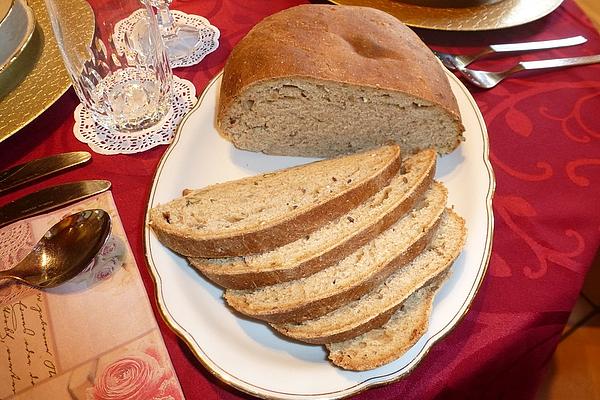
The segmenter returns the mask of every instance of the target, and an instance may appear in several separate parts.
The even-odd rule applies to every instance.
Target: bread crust
[[[420,291],[424,291],[418,304],[413,304],[413,310],[408,310],[409,316],[403,316],[411,321],[416,319],[416,323],[411,328],[411,333],[407,336],[401,331],[397,332],[393,331],[398,327],[390,326],[386,326],[393,314],[389,316],[387,321],[380,327],[374,328],[389,331],[388,335],[399,337],[405,340],[395,346],[386,347],[378,346],[376,354],[372,352],[366,351],[360,347],[350,351],[353,355],[348,354],[348,349],[334,351],[335,343],[331,343],[324,345],[329,352],[328,357],[333,364],[348,370],[361,371],[373,369],[393,361],[400,357],[412,346],[418,341],[428,328],[429,318],[432,308],[434,298],[440,288],[450,275],[449,271],[445,270],[411,295],[416,297]],[[396,308],[395,312],[404,312],[404,306]],[[363,334],[369,335],[368,331]]]
[[[324,202],[319,203],[299,214],[272,223],[257,230],[245,232],[231,232],[219,236],[203,237],[196,235],[192,232],[175,228],[168,223],[159,209],[155,208],[150,211],[150,225],[159,240],[166,246],[180,254],[191,257],[200,257],[213,258],[239,256],[264,252],[296,240],[312,232],[332,220],[346,213],[360,204],[387,185],[400,169],[401,164],[400,147],[396,145],[390,145],[394,150],[388,164],[369,179]]]
[[[422,235],[403,252],[391,260],[368,279],[338,292],[327,297],[308,301],[286,309],[271,310],[264,313],[251,313],[238,297],[232,296],[226,291],[224,296],[229,306],[241,313],[257,319],[272,323],[285,323],[300,322],[322,316],[347,303],[358,299],[379,285],[396,270],[411,261],[422,252],[431,240],[440,222],[442,213],[440,213],[430,229]]]
[[[270,16],[261,21],[235,46],[226,63],[222,80],[217,115],[217,129],[226,137],[231,137],[226,128],[229,108],[251,86],[290,77],[326,82],[333,82],[362,87],[367,87],[403,93],[423,100],[444,110],[455,123],[457,134],[455,147],[460,144],[460,134],[464,129],[460,120],[459,108],[443,69],[433,54],[414,32],[394,17],[382,11],[367,7],[322,5],[309,4],[293,7]]]
[[[370,309],[379,313],[356,324],[350,328],[346,325],[333,326],[327,330],[322,330],[317,333],[313,330],[311,336],[305,331],[295,331],[293,325],[290,330],[286,324],[279,325],[273,324],[272,327],[283,335],[302,342],[314,344],[325,344],[339,342],[348,340],[385,324],[395,312],[407,299],[410,294],[405,292],[405,298],[395,298],[393,303],[386,305],[386,308],[378,309]],[[428,275],[418,279],[427,279],[423,282],[415,282],[416,286],[412,288],[411,293],[418,291],[423,288],[430,286],[436,282],[440,283],[445,280],[453,263],[460,254],[466,239],[466,230],[464,220],[450,209],[446,209],[447,216],[460,226],[461,235],[452,247],[445,246],[444,249],[447,253],[439,253],[442,262],[436,269],[428,271]]]
[[[373,329],[383,326],[402,305],[400,304],[393,308],[379,314],[377,316],[363,324],[354,328],[354,329],[339,333],[334,335],[328,336],[315,337],[306,339],[295,339],[303,342],[313,344],[327,344],[345,341],[356,337]],[[289,337],[285,331],[281,330],[276,326],[271,326],[283,335]]]
[[[337,245],[298,264],[292,268],[234,273],[228,273],[224,271],[211,272],[207,267],[203,267],[203,258],[189,259],[191,266],[197,269],[211,280],[221,286],[230,289],[251,289],[297,279],[308,276],[333,264],[344,258],[393,225],[398,219],[409,211],[428,189],[431,185],[435,171],[436,155],[433,150],[429,150],[427,155],[431,158],[430,165],[424,175],[419,177],[419,181],[412,195],[399,204],[392,210],[358,234],[342,239]]]
[[[402,307],[406,299],[402,301],[370,319],[358,325],[351,329],[334,334],[310,337],[305,337],[301,338],[290,336],[283,326],[272,324],[272,328],[286,337],[294,339],[304,343],[317,344],[329,344],[349,340],[369,331],[380,327],[387,323],[392,316],[398,309]],[[415,289],[415,292],[440,280],[440,277],[445,275],[458,255],[458,253],[446,266],[443,270],[422,285]]]
[[[403,344],[389,351],[358,360],[346,357],[342,354],[331,351],[329,346],[325,346],[330,351],[328,355],[329,360],[335,365],[348,370],[359,371],[364,371],[374,369],[393,361],[397,359],[418,341],[428,328],[429,321],[429,317],[431,310],[435,293],[431,293],[429,298],[425,300],[429,302],[424,309],[419,311],[417,318],[420,322],[413,327],[410,335]]]

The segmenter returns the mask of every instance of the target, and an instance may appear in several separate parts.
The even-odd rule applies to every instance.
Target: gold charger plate
[[[504,0],[496,3],[471,7],[449,8],[426,7],[405,3],[399,0],[329,0],[333,3],[340,5],[366,6],[379,9],[393,15],[409,26],[437,30],[460,31],[480,31],[506,28],[521,25],[544,17],[559,7],[563,0]]]
[[[33,9],[37,23],[36,32],[39,36],[40,47],[36,53],[28,57],[30,71],[14,89],[0,100],[0,142],[13,135],[47,109],[69,88],[71,83],[63,63],[58,46],[54,38],[48,14],[43,0],[28,0],[29,6]],[[81,0],[71,1],[70,14],[70,22],[80,32],[83,37],[93,37],[94,19],[92,11],[87,2]]]

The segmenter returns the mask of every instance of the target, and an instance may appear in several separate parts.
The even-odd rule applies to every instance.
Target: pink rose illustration
[[[97,377],[93,388],[87,390],[87,399],[100,400],[119,400],[123,399],[138,400],[165,399],[180,399],[179,392],[171,381],[174,377],[170,371],[160,366],[159,362],[153,357],[145,353],[133,354],[120,359],[107,366]]]
[[[117,245],[113,237],[112,236],[102,248],[100,252],[100,255],[104,256],[109,255],[117,250]]]
[[[85,283],[90,286],[99,282],[109,280],[114,273],[122,266],[126,253],[126,248],[119,237],[111,236],[102,248],[97,256],[88,267],[87,267],[71,282],[78,283]]]
[[[95,273],[95,279],[98,281],[107,280],[112,274],[114,270],[114,268],[110,265],[104,265],[103,268]]]

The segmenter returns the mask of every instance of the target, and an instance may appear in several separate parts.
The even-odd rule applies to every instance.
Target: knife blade
[[[111,185],[110,181],[102,180],[88,180],[68,183],[50,187],[41,190],[27,195],[0,207],[0,228],[19,220],[37,215],[78,201],[103,192],[109,189]]]
[[[91,154],[84,151],[64,153],[30,161],[16,166],[4,171],[0,172],[0,194],[6,192],[24,184],[78,165],[85,163],[91,159]]]

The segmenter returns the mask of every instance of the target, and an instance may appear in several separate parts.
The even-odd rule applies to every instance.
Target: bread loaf
[[[221,85],[216,128],[238,148],[273,154],[329,157],[395,142],[406,152],[411,153],[427,148],[434,148],[441,153],[449,153],[460,144],[463,129],[456,100],[452,92],[442,66],[418,36],[394,17],[382,11],[366,7],[319,5],[312,4],[293,7],[266,18],[254,27],[234,48],[225,66]]]
[[[339,308],[321,317],[299,323],[273,324],[274,328],[282,334],[300,341],[316,344],[324,344],[343,341],[350,339],[384,324],[412,293],[434,281],[440,276],[446,273],[460,252],[464,244],[466,233],[464,221],[449,208],[442,217],[439,227],[429,246],[410,263],[399,269],[391,275],[380,285],[354,302],[350,302]]]
[[[263,253],[241,257],[219,258],[210,259],[202,258],[190,258],[190,264],[214,282],[226,288],[241,289],[251,289],[301,278],[317,272],[342,259],[386,229],[412,208],[431,184],[436,164],[436,153],[432,150],[425,150],[403,161],[402,172],[395,176],[389,184],[362,204],[310,234],[291,243]]]
[[[444,209],[447,197],[446,188],[435,182],[414,209],[377,237],[339,262],[310,276],[289,282],[285,282],[253,290],[227,290],[224,297],[229,305],[236,310],[251,317],[271,322],[297,322],[318,317],[360,297],[378,285],[397,269],[411,261],[426,247],[434,233]]]
[[[387,185],[400,169],[400,149],[396,144],[348,156],[316,162],[261,175],[213,185],[199,190],[188,191],[181,197],[153,208],[150,212],[150,225],[161,242],[173,250],[183,255],[195,257],[216,257],[239,256],[266,251],[291,242],[311,233],[326,223],[339,217],[360,204]]]

